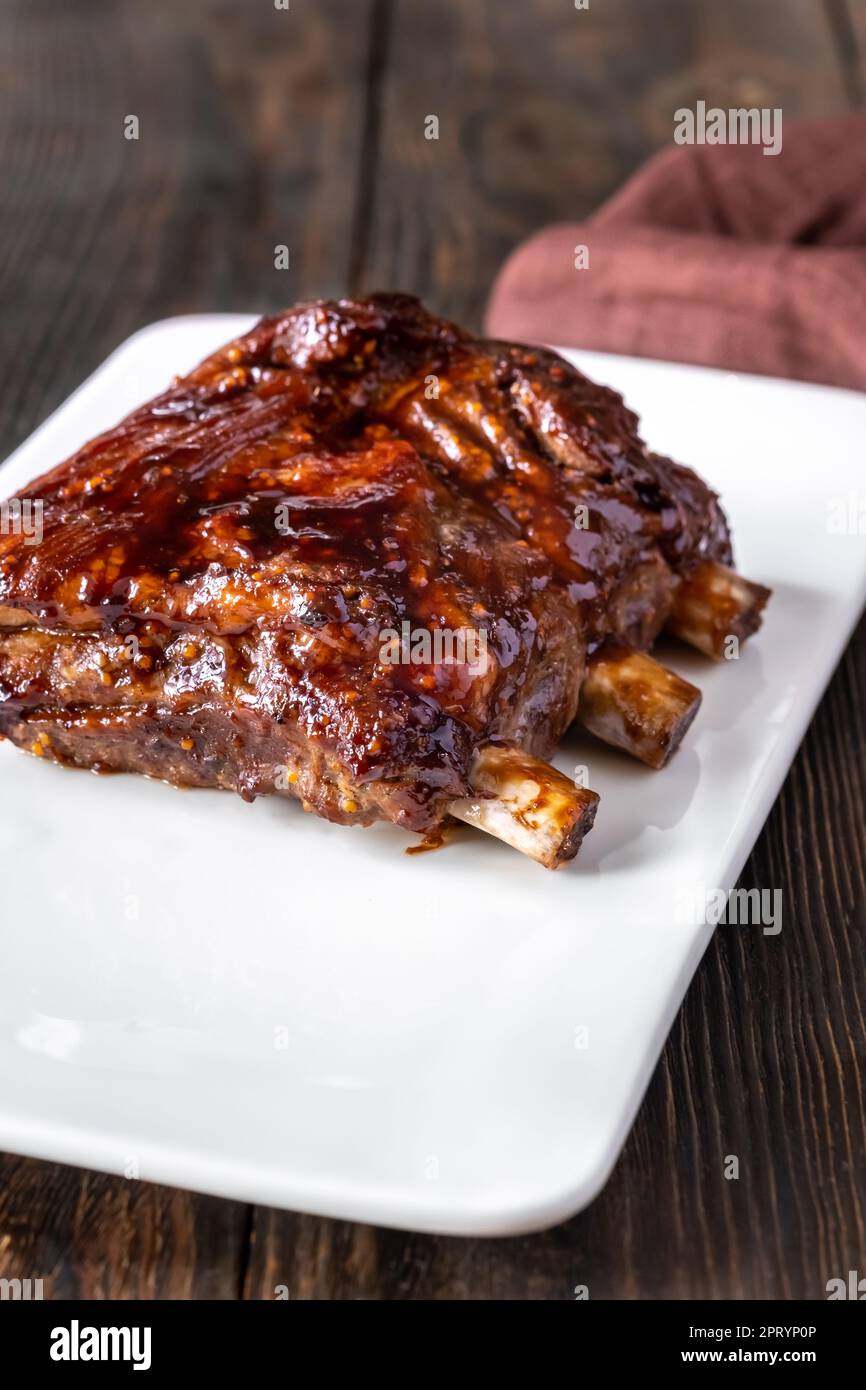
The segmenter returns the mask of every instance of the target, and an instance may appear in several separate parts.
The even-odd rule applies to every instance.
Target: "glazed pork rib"
[[[137,771],[180,785],[288,795],[331,821],[366,825],[380,818],[429,836],[453,816],[485,829],[552,868],[574,856],[595,815],[598,796],[566,779],[546,762],[575,716],[598,735],[659,767],[675,749],[698,707],[699,693],[646,654],[664,626],[717,657],[728,634],[743,638],[757,627],[767,591],[734,575],[727,525],[715,496],[691,471],[648,452],[619,396],[593,384],[553,353],[473,338],[404,295],[303,305],[263,321],[18,495],[42,512],[40,544],[8,527],[0,537],[0,734],[41,757],[99,771]]]

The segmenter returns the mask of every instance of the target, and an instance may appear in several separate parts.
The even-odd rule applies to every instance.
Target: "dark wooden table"
[[[271,310],[301,297],[396,286],[419,292],[436,308],[477,327],[494,270],[511,247],[537,225],[587,213],[670,136],[673,109],[695,104],[782,106],[785,119],[864,105],[866,18],[861,0],[592,0],[584,13],[565,0],[293,0],[285,12],[268,0],[5,0],[0,9],[0,442],[7,453],[132,331],[155,318],[199,310]],[[591,1298],[821,1297],[829,1277],[866,1268],[866,990],[864,984],[866,733],[862,699],[866,630],[862,626],[835,677],[744,873],[743,883],[782,888],[786,926],[780,937],[722,928],[699,969],[611,1182],[587,1212],[548,1234],[498,1241],[434,1238],[288,1214],[10,1156],[0,1159],[0,1277],[44,1276],[50,1297],[271,1298],[277,1283],[310,1298],[571,1297],[575,1284],[588,1284]],[[290,270],[274,269],[275,244],[290,246]],[[740,1156],[740,1180],[724,1180],[726,1154]],[[440,140],[423,139],[424,117],[439,116]],[[126,115],[139,116],[140,140],[122,138]]]

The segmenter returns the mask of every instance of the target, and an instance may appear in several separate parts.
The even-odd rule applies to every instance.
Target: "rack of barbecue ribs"
[[[648,654],[662,629],[717,659],[757,629],[769,591],[735,574],[728,527],[716,495],[690,470],[648,450],[619,395],[593,383],[553,352],[475,338],[401,294],[366,298],[306,304],[264,320],[24,490],[41,515],[40,544],[6,524],[0,539],[0,734],[39,757],[100,772],[139,772],[176,785],[232,789],[248,800],[265,793],[289,795],[328,820],[361,826],[382,819],[432,838],[454,817],[490,833],[551,868],[572,858],[595,817],[598,798],[546,762],[573,720],[656,769],[666,764],[696,715],[701,693]]]

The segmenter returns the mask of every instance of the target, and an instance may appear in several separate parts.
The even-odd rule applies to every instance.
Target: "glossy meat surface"
[[[34,547],[15,535],[0,536],[0,732],[35,752],[101,770],[132,769],[174,782],[295,795],[328,818],[366,822],[381,816],[422,832],[440,823],[449,800],[468,795],[471,762],[479,745],[505,739],[547,757],[574,716],[586,655],[611,631],[648,646],[665,620],[679,578],[703,558],[731,559],[727,527],[715,496],[692,472],[647,452],[620,397],[591,383],[553,353],[474,339],[403,295],[306,305],[264,320],[22,493],[44,505],[44,538]],[[383,633],[412,630],[484,633],[485,660],[383,661]]]

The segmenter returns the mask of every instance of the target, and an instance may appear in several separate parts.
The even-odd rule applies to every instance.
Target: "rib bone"
[[[585,835],[593,823],[599,798],[596,793],[578,786],[558,770],[512,746],[490,744],[481,748],[477,754],[471,780],[478,797],[455,800],[448,806],[451,815],[502,840],[548,868],[555,869],[575,856]]]
[[[663,767],[676,749],[693,720],[701,702],[701,691],[650,657],[614,639],[608,638],[589,659],[585,679],[581,688],[578,721],[604,742],[625,750],[653,768]]]
[[[715,561],[703,561],[679,586],[666,627],[669,632],[717,660],[726,658],[726,640],[732,636],[743,642],[760,627],[762,613],[771,591],[763,586],[744,579],[731,569]]]

